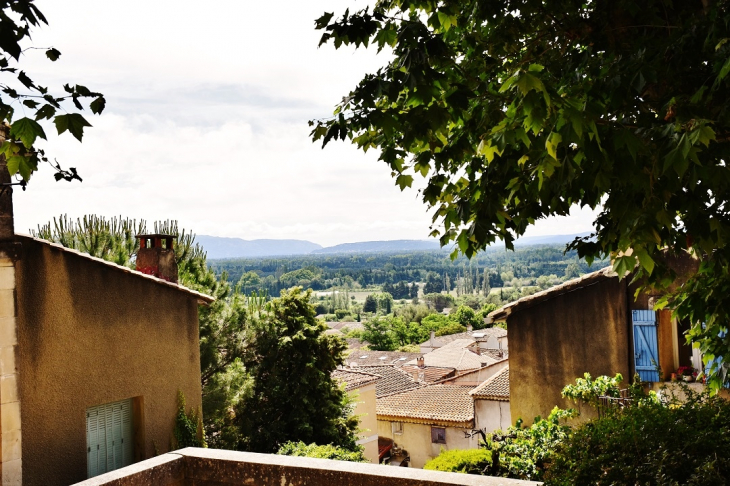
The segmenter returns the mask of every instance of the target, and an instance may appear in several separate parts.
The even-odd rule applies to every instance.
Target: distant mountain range
[[[206,250],[209,259],[249,258],[262,257],[320,254],[364,253],[387,252],[420,251],[434,251],[441,250],[438,241],[430,240],[395,240],[348,243],[327,247],[305,240],[281,239],[262,239],[250,240],[202,235],[198,235],[195,240]],[[520,238],[514,245],[518,246],[566,244],[571,241],[577,236],[586,236],[591,233],[580,233],[582,234],[540,236]]]

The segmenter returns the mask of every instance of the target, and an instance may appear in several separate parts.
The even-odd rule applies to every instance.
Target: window
[[[403,433],[403,423],[401,422],[391,422],[392,428],[392,433],[395,435],[402,435]]]
[[[133,441],[132,399],[116,402],[89,408],[86,412],[87,446],[87,468],[89,478],[132,464],[134,448]]]
[[[438,427],[431,427],[431,433],[432,443],[446,444],[446,429]]]

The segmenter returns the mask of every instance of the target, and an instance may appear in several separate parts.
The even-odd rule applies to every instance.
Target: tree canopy
[[[42,50],[50,61],[56,62],[62,53],[54,47],[36,47],[26,45],[31,38],[31,30],[49,22],[32,0],[8,0],[0,3],[0,72],[2,76],[0,88],[0,123],[10,124],[9,138],[0,147],[0,154],[4,155],[10,176],[19,175],[23,188],[41,162],[49,163],[54,170],[56,180],[81,180],[75,168],[62,169],[57,162],[50,162],[43,149],[39,149],[36,143],[38,139],[46,139],[46,132],[41,124],[44,120],[53,122],[59,135],[67,131],[81,142],[85,128],[92,125],[78,112],[83,110],[82,100],[90,100],[88,107],[93,114],[99,114],[104,110],[106,101],[103,95],[79,84],[64,84],[62,93],[53,93],[47,88],[36,83],[21,67],[21,55],[32,55],[33,50]],[[16,111],[23,115],[16,117]]]
[[[729,213],[730,173],[726,165],[730,152],[730,0],[649,0],[639,3],[629,0],[499,0],[486,2],[475,0],[378,0],[374,7],[336,17],[328,12],[315,22],[323,32],[320,44],[374,46],[393,52],[388,64],[368,75],[337,105],[333,117],[311,122],[313,140],[349,139],[363,150],[377,149],[401,189],[409,187],[418,173],[425,178],[422,200],[435,211],[433,233],[444,245],[455,240],[458,252],[470,256],[501,238],[510,249],[515,238],[542,217],[567,215],[574,205],[599,209],[592,237],[576,239],[570,246],[589,261],[610,256],[619,275],[630,272],[654,286],[666,287],[676,278],[662,256],[688,251],[703,258],[700,270],[673,297],[672,303],[679,316],[693,319],[692,338],[699,342],[711,369],[715,387],[722,383],[727,365],[720,359],[730,348],[727,333],[730,303],[725,297],[730,281]]]

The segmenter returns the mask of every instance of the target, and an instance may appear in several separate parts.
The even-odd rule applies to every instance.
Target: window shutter
[[[650,310],[636,310],[632,312],[635,364],[635,369],[642,381],[647,382],[659,382],[659,374],[657,369],[659,365],[656,313]]]
[[[132,406],[131,400],[122,401],[98,406],[87,409],[87,462],[88,476],[92,477],[132,464],[133,460],[133,439]]]

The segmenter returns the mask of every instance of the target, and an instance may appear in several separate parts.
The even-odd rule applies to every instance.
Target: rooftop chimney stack
[[[430,334],[430,346],[432,349],[433,350],[435,345],[434,344],[435,335],[435,331],[431,331]]]
[[[146,274],[152,275],[161,279],[174,283],[178,283],[178,270],[175,258],[174,247],[174,240],[176,237],[172,235],[156,234],[149,235],[136,235],[140,245],[136,261],[136,270]]]
[[[421,356],[417,358],[417,366],[420,368],[425,368],[425,360],[423,356]]]
[[[467,330],[467,332],[471,333],[473,330],[473,326],[471,324],[467,324],[466,328]]]

